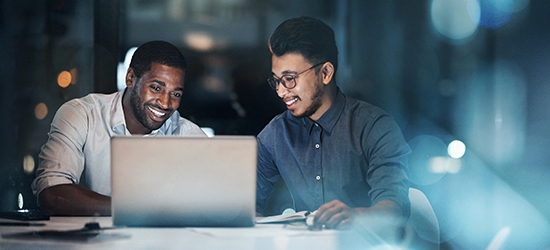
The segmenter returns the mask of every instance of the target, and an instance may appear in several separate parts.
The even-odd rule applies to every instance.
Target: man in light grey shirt
[[[152,41],[142,45],[135,51],[125,78],[127,89],[111,94],[90,94],[82,98],[70,100],[59,108],[52,122],[48,140],[43,147],[39,156],[40,161],[32,187],[42,210],[50,215],[110,215],[111,194],[110,175],[110,137],[117,135],[183,135],[205,136],[204,132],[195,124],[179,115],[177,109],[180,103],[187,67],[185,59],[179,50],[171,44],[163,41]],[[154,157],[154,151],[159,149],[151,149],[151,157]]]

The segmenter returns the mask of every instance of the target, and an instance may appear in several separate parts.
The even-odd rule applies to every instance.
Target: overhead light
[[[214,45],[214,40],[212,36],[204,32],[188,32],[184,37],[184,41],[186,45],[195,50],[202,51],[209,51],[213,49],[215,44]]]

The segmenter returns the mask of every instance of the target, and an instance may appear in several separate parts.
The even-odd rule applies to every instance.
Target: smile
[[[297,102],[298,98],[295,98],[288,101],[285,101],[285,104],[288,106],[292,105],[293,103]]]
[[[154,109],[149,106],[147,107],[155,116],[160,117],[162,117],[166,115],[166,113],[161,112]]]

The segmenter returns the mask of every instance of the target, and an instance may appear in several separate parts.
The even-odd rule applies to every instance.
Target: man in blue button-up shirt
[[[307,210],[312,211],[317,210],[314,219],[314,227],[339,228],[348,228],[357,217],[376,214],[390,216],[403,223],[409,215],[408,182],[408,170],[407,163],[410,150],[396,122],[380,108],[344,95],[335,84],[335,74],[338,66],[337,53],[333,30],[323,22],[313,18],[304,17],[286,20],[276,29],[269,40],[269,47],[272,54],[272,77],[267,80],[285,104],[288,110],[277,116],[261,131],[258,139],[257,213],[263,214],[275,182],[282,177],[289,189],[297,211]]]

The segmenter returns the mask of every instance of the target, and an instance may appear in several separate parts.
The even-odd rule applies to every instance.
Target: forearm
[[[387,220],[386,222],[391,223],[389,224],[399,225],[405,222],[407,218],[404,218],[402,208],[398,204],[393,201],[389,200],[383,200],[370,207],[360,207],[354,209],[356,214],[355,216],[360,218],[365,217],[377,218]]]
[[[111,215],[111,198],[92,191],[75,184],[62,184],[44,189],[39,196],[39,205],[43,211],[51,215],[69,215],[74,216],[79,215],[83,216],[84,215],[90,216],[95,215]]]

